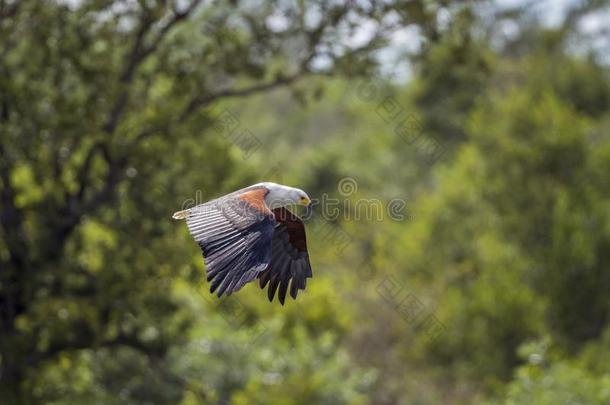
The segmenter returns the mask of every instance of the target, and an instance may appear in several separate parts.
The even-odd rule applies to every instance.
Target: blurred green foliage
[[[610,70],[591,38],[578,29],[583,18],[607,15],[607,1],[573,3],[558,26],[546,26],[524,7],[503,12],[491,2],[236,2],[0,1],[0,404],[440,404],[610,404]],[[222,301],[209,294],[200,253],[183,224],[170,220],[173,212],[264,179],[299,186],[312,196],[340,198],[339,216],[324,219],[320,205],[306,227],[314,274],[305,293],[283,307],[268,301],[255,284]],[[388,65],[377,52],[390,42],[393,31],[414,28],[417,50],[400,58],[413,68],[407,81],[391,80],[381,73]],[[358,201],[382,200],[384,218],[354,220]],[[349,41],[366,21],[373,22],[365,41]],[[503,37],[498,28],[508,21],[519,30]],[[347,192],[338,186],[348,177],[357,186]],[[388,214],[393,198],[406,203]]]

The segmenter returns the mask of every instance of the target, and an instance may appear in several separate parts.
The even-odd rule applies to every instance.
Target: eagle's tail
[[[173,214],[172,217],[174,219],[179,220],[186,219],[190,211],[191,210],[181,210],[183,211],[178,211]]]

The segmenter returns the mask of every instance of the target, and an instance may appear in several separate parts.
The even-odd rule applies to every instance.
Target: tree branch
[[[137,69],[157,48],[169,31],[180,22],[186,20],[189,16],[201,2],[201,0],[193,0],[183,12],[174,11],[172,18],[161,28],[156,36],[148,46],[145,45],[145,38],[155,22],[148,14],[144,14],[140,21],[140,26],[136,34],[132,48],[126,59],[126,65],[120,77],[120,83],[123,87],[111,111],[108,119],[103,127],[104,132],[111,134],[115,131],[129,99],[130,90],[130,86],[133,81]]]
[[[200,107],[204,106],[223,98],[228,98],[248,96],[260,92],[270,90],[274,88],[292,83],[306,74],[308,71],[303,70],[289,76],[281,76],[270,82],[257,84],[239,89],[227,89],[201,97],[202,96],[194,96],[179,116],[179,121],[184,120]]]
[[[187,102],[182,112],[174,119],[170,122],[166,122],[164,126],[149,127],[138,133],[132,144],[136,145],[153,135],[164,130],[168,130],[174,125],[184,121],[200,108],[210,104],[223,98],[246,97],[295,82],[311,72],[303,71],[292,75],[284,77],[279,77],[270,82],[257,84],[237,89],[227,89],[201,97],[197,95]]]
[[[123,87],[118,96],[110,112],[109,117],[103,127],[105,133],[112,134],[117,126],[128,100],[129,88],[133,80],[134,74],[138,65],[143,61],[142,49],[144,38],[146,34],[154,22],[149,15],[144,14],[140,21],[140,26],[137,32],[130,52],[126,58],[126,63],[119,79],[119,84]]]
[[[56,232],[56,240],[62,243],[71,233],[84,213],[96,209],[105,202],[111,199],[121,178],[121,173],[126,164],[126,158],[122,157],[115,159],[110,155],[109,140],[95,143],[88,152],[83,165],[79,168],[77,177],[78,188],[75,194],[67,196],[66,200],[67,204],[66,210],[67,216],[62,226]],[[125,65],[119,77],[119,85],[122,87],[110,111],[108,118],[102,127],[103,132],[109,135],[114,133],[125,111],[130,97],[131,87],[138,68],[148,57],[154,53],[168,32],[179,23],[187,19],[202,1],[200,0],[193,0],[184,11],[174,11],[172,17],[160,29],[150,44],[146,45],[146,37],[155,23],[148,13],[143,14],[130,51],[125,58]],[[108,164],[108,172],[103,186],[89,201],[85,201],[85,197],[93,159],[100,151]]]

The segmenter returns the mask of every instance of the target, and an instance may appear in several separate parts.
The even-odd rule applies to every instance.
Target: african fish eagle
[[[207,280],[211,282],[210,293],[217,291],[217,296],[228,295],[241,289],[245,284],[258,278],[262,289],[269,283],[268,298],[272,302],[277,289],[279,302],[284,305],[287,290],[295,300],[299,289],[304,290],[306,286],[306,279],[313,277],[306,244],[305,228],[302,220],[285,207],[299,205],[310,206],[311,200],[305,192],[299,189],[268,182],[253,185],[191,208],[173,213],[173,219],[185,219],[190,233],[202,250],[207,273]]]

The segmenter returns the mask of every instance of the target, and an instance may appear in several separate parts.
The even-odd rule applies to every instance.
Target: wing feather
[[[306,286],[306,279],[313,276],[306,246],[305,231],[303,221],[284,207],[273,210],[277,223],[273,237],[271,259],[270,264],[266,270],[258,275],[260,288],[264,289],[268,284],[268,297],[271,302],[277,291],[279,301],[283,306],[288,290],[292,299],[296,299],[299,289],[304,290]]]
[[[246,189],[187,210],[186,222],[190,232],[201,248],[206,266],[207,279],[210,283],[210,292],[216,292],[219,297],[237,291],[247,283],[255,279],[258,274],[267,268],[271,260],[273,233],[276,222],[271,211],[265,212],[264,196],[267,192],[266,188],[259,187]]]

